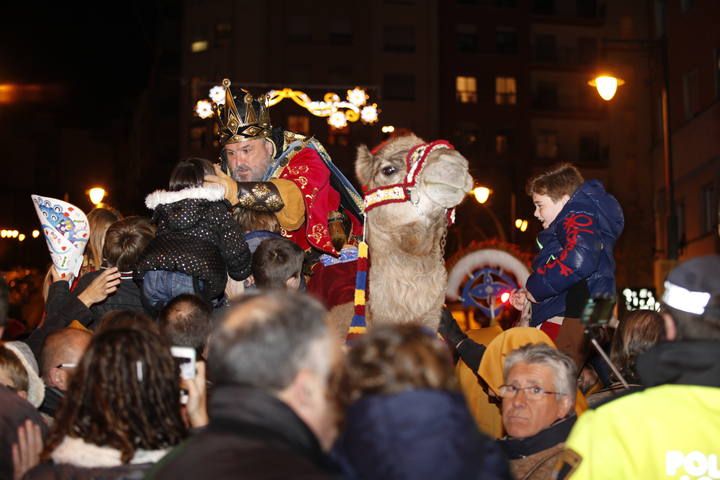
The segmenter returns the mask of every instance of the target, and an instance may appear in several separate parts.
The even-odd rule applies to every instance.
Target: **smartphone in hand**
[[[179,368],[181,378],[186,379],[191,379],[195,377],[196,373],[196,353],[195,349],[190,347],[172,346],[171,349],[171,353],[174,358]]]

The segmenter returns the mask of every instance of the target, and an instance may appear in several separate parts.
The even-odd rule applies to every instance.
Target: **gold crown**
[[[270,121],[268,100],[266,95],[261,95],[256,99],[247,91],[243,89],[244,94],[242,115],[238,109],[230,89],[230,79],[224,79],[222,83],[225,90],[225,100],[224,105],[214,104],[215,111],[219,124],[219,135],[222,144],[237,143],[253,139],[266,138],[270,136],[272,129]]]

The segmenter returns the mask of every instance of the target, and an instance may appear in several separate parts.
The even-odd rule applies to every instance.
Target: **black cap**
[[[720,295],[720,255],[710,255],[693,258],[683,262],[671,271],[665,283],[665,290],[662,300],[668,306],[689,313],[699,315],[703,314],[708,303],[713,296]]]

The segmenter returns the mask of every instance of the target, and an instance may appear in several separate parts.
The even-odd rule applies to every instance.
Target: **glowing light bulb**
[[[353,89],[347,91],[347,100],[355,106],[360,107],[364,105],[369,98],[364,89],[357,87]]]
[[[212,101],[218,105],[224,105],[225,101],[225,88],[221,86],[215,86],[209,90],[209,96]]]
[[[34,238],[38,238],[40,234],[41,233],[37,230],[33,230],[32,233],[32,237]]]
[[[347,126],[347,119],[344,113],[339,111],[336,111],[331,114],[328,119],[328,123],[333,127],[337,129],[343,128]]]
[[[617,88],[625,83],[622,79],[609,75],[601,75],[587,83],[596,88],[600,97],[606,101],[610,101],[615,95],[617,91]]]
[[[475,197],[476,201],[481,204],[484,204],[488,200],[490,195],[492,191],[489,188],[482,186],[475,188],[471,191]]]
[[[106,192],[104,188],[100,187],[94,187],[90,189],[89,188],[88,193],[91,203],[96,206],[101,203],[105,196]]]
[[[195,112],[197,116],[203,119],[209,118],[213,116],[213,111],[211,102],[204,100],[199,100],[196,104],[195,108]]]

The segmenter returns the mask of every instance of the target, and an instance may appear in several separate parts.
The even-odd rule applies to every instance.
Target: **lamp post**
[[[661,110],[663,145],[663,158],[666,205],[665,217],[666,221],[666,258],[671,261],[678,260],[678,224],[675,204],[672,151],[672,141],[670,129],[669,88],[669,73],[666,35],[657,40],[640,40],[604,39],[604,43],[613,43],[639,46],[647,52],[655,48],[660,50],[662,69],[661,102]],[[606,102],[613,99],[618,88],[624,84],[624,80],[610,74],[602,74],[589,81],[588,85],[595,87],[600,95]]]
[[[494,223],[500,237],[503,242],[507,241],[507,237],[502,224],[495,214],[492,209],[487,206],[486,203],[492,193],[492,190],[484,186],[479,186],[468,192],[475,198],[476,202],[488,212]]]

